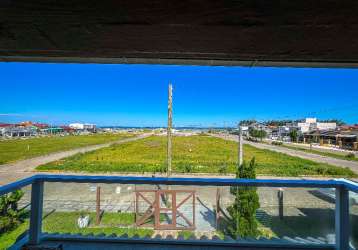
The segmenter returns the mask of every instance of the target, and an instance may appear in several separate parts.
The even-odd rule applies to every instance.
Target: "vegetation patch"
[[[320,155],[334,158],[338,159],[354,161],[358,161],[358,160],[357,156],[356,158],[354,153],[342,154],[331,152],[327,152],[319,150],[314,149],[304,148],[299,146],[295,146],[284,144],[282,144],[278,146],[282,146],[287,148],[301,151]]]
[[[83,228],[79,228],[77,224],[77,220],[83,212],[56,212],[49,215],[43,222],[43,231],[50,233],[75,233],[88,234],[92,233],[96,235],[97,234],[103,234],[107,235],[116,234],[119,236],[125,234],[126,234],[130,237],[137,235],[142,237],[146,236],[150,236],[155,232],[151,229],[143,228],[137,229],[133,227],[135,216],[133,213],[113,213],[105,212],[99,225],[95,225],[96,218],[96,214],[91,212],[92,213],[87,213],[90,217],[89,223],[88,227]]]
[[[106,133],[104,134],[78,135],[60,136],[43,137],[39,138],[21,139],[12,140],[0,141],[0,164],[4,164],[18,160],[28,159],[36,156],[45,155],[50,153],[68,150],[85,146],[100,144],[118,140],[126,138],[132,136],[128,134],[120,134]]]
[[[73,156],[65,159],[40,166],[36,169],[42,171],[68,171],[91,172],[113,172],[136,173],[164,173],[166,169],[166,137],[156,136],[152,136],[144,139],[116,145],[90,152]],[[237,143],[218,138],[208,136],[198,135],[199,136],[177,137],[173,137],[173,157],[172,168],[174,173],[185,173],[232,174],[236,173],[238,158],[238,148]],[[356,177],[355,173],[349,169],[316,162],[268,150],[259,149],[249,145],[244,145],[244,160],[249,161],[253,156],[257,160],[256,173],[260,175],[275,176],[325,176]]]
[[[94,212],[87,213],[79,212],[55,212],[44,216],[43,223],[43,231],[49,233],[70,233],[75,234],[79,233],[84,234],[88,234],[92,233],[95,235],[102,234],[109,235],[114,234],[121,235],[126,234],[130,237],[137,235],[142,237],[147,236],[152,236],[154,232],[152,229],[141,228],[139,229],[132,227],[134,223],[135,219],[134,213],[113,213],[105,212],[99,225],[95,225],[96,215]],[[0,249],[7,249],[15,243],[29,228],[29,219],[27,215],[26,220],[22,223],[0,235]],[[89,215],[90,217],[88,228],[78,228],[77,221],[82,214]]]
[[[24,234],[29,228],[29,221],[27,218],[26,220],[15,228],[11,230],[5,232],[1,234],[0,235],[0,249],[7,249],[13,245],[19,239],[21,239]]]
[[[13,192],[5,195],[0,196],[0,249],[7,249],[8,246],[12,245],[21,234],[25,232],[29,214],[27,211],[18,207],[18,201],[23,197],[24,193],[20,189]]]

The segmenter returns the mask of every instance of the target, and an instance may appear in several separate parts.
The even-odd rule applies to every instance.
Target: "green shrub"
[[[283,142],[277,141],[272,141],[271,144],[274,145],[279,146],[283,145]]]
[[[346,158],[353,159],[355,158],[355,154],[353,153],[347,153],[349,154],[345,155]]]
[[[247,137],[246,140],[249,141],[254,142],[258,142],[260,141],[256,138],[252,137]]]
[[[235,200],[233,204],[227,208],[231,218],[226,229],[227,233],[233,238],[235,239],[238,237],[256,237],[259,233],[258,229],[258,225],[256,217],[256,211],[260,206],[259,202],[259,198],[255,187],[231,187],[230,193],[235,196]],[[256,179],[255,166],[255,158],[253,157],[249,164],[243,163],[238,169],[236,178],[252,179]]]
[[[193,169],[194,168],[190,165],[185,165],[184,168],[184,173],[191,173]]]
[[[0,234],[4,233],[15,228],[21,223],[22,223],[24,219],[25,211],[19,209],[18,206],[18,201],[22,198],[24,194],[20,189],[9,194],[1,196],[0,199]]]
[[[183,237],[185,239],[189,239],[193,237],[195,237],[195,233],[192,231],[183,230],[183,231],[178,232],[178,236]]]
[[[226,174],[228,172],[228,168],[227,165],[221,165],[223,166],[219,166],[218,172],[221,174]]]

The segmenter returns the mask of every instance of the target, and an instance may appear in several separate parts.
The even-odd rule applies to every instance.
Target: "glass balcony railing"
[[[308,247],[312,249],[356,249],[358,236],[355,231],[356,217],[358,213],[358,199],[356,194],[358,187],[355,183],[342,180],[321,181],[317,180],[269,180],[177,178],[119,177],[38,175],[0,188],[0,195],[32,184],[32,190],[27,190],[24,195],[31,204],[30,226],[28,233],[28,242],[32,244],[54,240],[74,240],[86,241],[99,237],[101,241],[136,242],[139,238],[141,243],[165,242],[167,244],[215,244],[223,246],[258,246],[267,248],[282,247]]]

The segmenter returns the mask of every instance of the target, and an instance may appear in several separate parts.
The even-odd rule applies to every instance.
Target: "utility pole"
[[[239,129],[238,146],[238,160],[239,166],[237,167],[240,167],[243,163],[243,142],[242,133],[242,129],[241,125],[239,125]]]
[[[168,118],[167,137],[167,177],[169,177],[171,176],[172,166],[172,85],[173,84],[169,83],[168,92]]]

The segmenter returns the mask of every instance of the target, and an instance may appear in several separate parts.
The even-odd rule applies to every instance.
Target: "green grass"
[[[294,146],[283,144],[282,147],[286,147],[287,148],[301,151],[315,154],[325,156],[334,158],[339,159],[353,161],[357,161],[358,163],[358,158],[356,157],[347,157],[348,152],[346,155],[337,153],[329,152],[322,151],[313,149],[305,148],[298,146]]]
[[[0,250],[7,249],[11,246],[16,242],[18,237],[24,233],[29,227],[29,223],[27,219],[25,222],[21,224],[15,229],[11,231],[0,235]]]
[[[72,157],[57,161],[44,165],[38,167],[37,170],[46,171],[70,171],[93,172],[126,172],[145,173],[164,172],[166,167],[166,137],[153,136],[140,140],[116,145],[83,154],[78,154]],[[192,136],[188,137],[173,137],[173,172],[180,173],[234,173],[237,165],[237,143],[234,142],[208,136]],[[249,161],[252,157],[256,157],[257,167],[257,174],[275,176],[337,176],[353,177],[357,176],[349,168],[342,168],[295,157],[267,150],[259,149],[249,145],[244,145],[244,160]]]
[[[186,240],[191,239],[189,238],[195,237],[195,232],[186,230],[183,230],[178,232],[178,237],[182,237]]]
[[[59,137],[61,136],[44,137],[40,138],[22,139],[10,140],[4,141],[0,141],[0,164],[8,163],[13,161],[25,159],[41,155],[43,155],[55,152],[68,150],[84,146],[99,144],[117,140],[131,136],[127,134],[93,134],[91,135],[74,135]]]
[[[43,219],[43,231],[49,233],[75,233],[88,234],[93,233],[94,235],[101,234],[110,235],[114,233],[118,235],[128,234],[129,237],[136,235],[143,237],[149,235],[153,235],[154,231],[150,229],[143,228],[137,229],[130,227],[135,221],[135,215],[132,213],[110,213],[104,212],[100,225],[95,225],[95,213],[84,213],[85,215],[90,214],[90,222],[89,227],[80,229],[77,225],[77,220],[82,212],[55,212],[50,214]],[[0,236],[0,249],[6,249],[13,245],[18,237],[26,231],[30,226],[27,218],[24,223],[20,224],[17,228]]]
[[[80,212],[56,212],[51,214],[44,220],[43,225],[43,232],[54,233],[56,232],[61,233],[77,233],[88,234],[92,233],[96,235],[97,234],[102,234],[109,235],[114,233],[118,235],[128,234],[129,237],[133,236],[137,234],[143,237],[149,235],[151,235],[155,232],[151,229],[147,229],[143,228],[136,229],[130,226],[134,223],[134,214],[130,213],[112,213],[104,212],[100,225],[95,225],[95,213],[85,213],[85,215],[90,214],[90,223],[88,227],[84,228],[79,228],[77,225],[77,220],[80,216]]]

